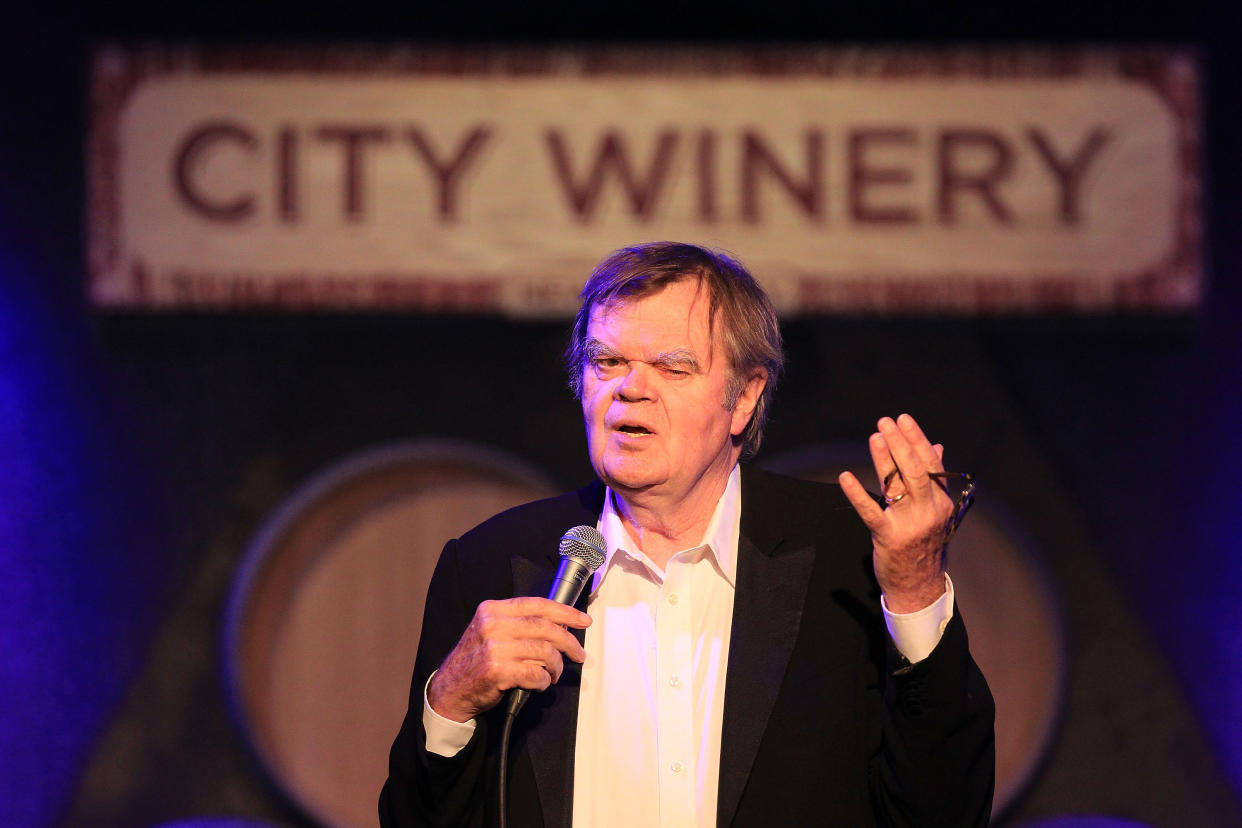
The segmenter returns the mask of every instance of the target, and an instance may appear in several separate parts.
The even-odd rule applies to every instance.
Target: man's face
[[[642,298],[593,309],[588,322],[582,400],[591,463],[600,478],[622,494],[651,493],[682,500],[702,486],[704,495],[718,495],[741,450],[730,439],[744,430],[764,382],[756,378],[747,384],[732,412],[724,407],[731,368],[717,338],[714,344],[709,332],[709,295],[696,278],[687,278]]]

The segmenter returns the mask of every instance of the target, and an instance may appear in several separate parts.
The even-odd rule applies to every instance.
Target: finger
[[[944,451],[944,445],[937,443],[933,445],[933,449],[939,462],[938,470],[943,471],[944,467],[943,461]],[[945,480],[941,479],[933,479],[938,487],[951,497],[948,486]]]
[[[910,492],[926,482],[924,465],[905,435],[892,418],[883,416],[876,424],[887,450],[891,455],[905,484],[905,491]],[[885,496],[891,496],[893,493],[891,489],[885,492]]]
[[[559,672],[555,678],[542,662],[534,661],[529,661],[519,664],[515,670],[512,686],[535,691],[545,691],[559,676]]]
[[[494,610],[498,613],[510,616],[543,618],[553,623],[579,628],[584,628],[590,625],[591,619],[589,615],[570,606],[547,599],[533,596],[524,596],[501,601],[487,602],[494,605]]]
[[[550,643],[559,653],[563,653],[578,663],[582,663],[585,659],[586,655],[584,647],[574,635],[562,627],[556,625],[553,629],[551,638],[547,639]]]
[[[564,663],[560,651],[550,643],[546,641],[527,640],[512,643],[510,650],[511,657],[516,663],[524,665],[534,663],[547,672],[553,682],[558,681],[564,669]],[[524,671],[524,666],[519,668]]]
[[[896,421],[885,417],[880,422],[881,432],[901,471],[905,484],[905,491],[916,500],[923,500],[934,495],[929,474],[939,463],[930,444],[918,429],[917,424],[907,414],[901,417],[909,421],[905,427],[899,426]],[[926,451],[926,457],[919,452]],[[891,489],[885,496],[891,496]]]
[[[882,434],[877,432],[872,434],[868,442],[868,446],[879,486],[882,493],[887,495],[886,481],[892,483],[888,479],[891,474],[897,470],[897,465],[889,450]]]
[[[907,413],[898,416],[897,424],[927,470],[932,471],[943,471],[939,455],[914,418]]]
[[[519,641],[542,642],[580,662],[585,659],[585,652],[579,640],[563,626],[537,616],[527,616],[519,618],[507,618],[491,627],[487,632],[499,639]]]
[[[838,480],[843,492],[864,523],[874,532],[882,528],[885,522],[884,512],[851,472],[846,471],[839,475]]]

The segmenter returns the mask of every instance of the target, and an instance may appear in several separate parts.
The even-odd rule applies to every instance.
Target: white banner
[[[506,52],[191,51],[103,49],[95,58],[91,168],[91,286],[94,302],[103,308],[324,309],[410,309],[562,316],[574,310],[576,292],[593,264],[617,246],[658,239],[694,241],[733,252],[761,279],[785,314],[849,311],[983,313],[987,312],[1193,308],[1201,292],[1195,62],[1185,53],[1127,51],[1029,52],[703,51],[672,58],[635,50]]]

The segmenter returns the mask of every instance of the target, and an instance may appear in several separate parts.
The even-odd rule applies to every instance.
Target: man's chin
[[[647,491],[661,482],[651,470],[629,463],[612,463],[604,462],[596,471],[601,480],[611,488],[624,492],[640,492]]]

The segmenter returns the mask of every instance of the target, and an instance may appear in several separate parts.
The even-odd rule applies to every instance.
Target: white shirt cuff
[[[427,691],[431,678],[430,676],[424,688],[423,699],[424,703],[422,721],[426,737],[426,750],[431,753],[446,757],[453,757],[468,744],[476,728],[476,722],[472,720],[462,723],[445,718],[434,711],[428,702]]]
[[[937,646],[947,625],[954,615],[954,591],[952,581],[945,573],[945,593],[935,602],[921,610],[911,613],[898,614],[890,612],[883,595],[881,602],[887,628],[890,636],[900,652],[913,664],[925,659]]]

